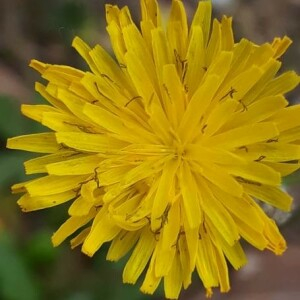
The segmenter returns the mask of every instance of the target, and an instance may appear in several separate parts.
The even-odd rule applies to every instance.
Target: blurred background
[[[79,249],[71,251],[67,242],[58,248],[53,248],[50,242],[51,235],[67,217],[67,207],[62,205],[45,211],[34,212],[26,214],[22,213],[16,203],[18,197],[10,195],[10,185],[26,179],[22,164],[31,154],[5,149],[6,139],[11,136],[44,131],[42,127],[20,115],[20,103],[39,103],[43,101],[34,91],[34,82],[39,80],[39,76],[27,66],[32,57],[50,63],[69,65],[84,69],[88,68],[71,47],[71,41],[77,34],[92,45],[100,43],[110,51],[109,41],[105,29],[104,0],[54,0],[50,1],[32,0],[0,0],[0,178],[0,300],[26,300],[47,299],[70,300],[127,299],[131,300],[164,299],[161,289],[152,298],[139,293],[139,286],[122,285],[122,271],[125,261],[116,264],[105,261],[106,251],[105,247],[92,259],[81,254]],[[289,248],[283,257],[276,257],[270,253],[262,253],[245,245],[249,260],[249,264],[239,272],[231,271],[232,292],[228,295],[221,295],[216,291],[213,299],[262,299],[266,300],[289,299],[300,299],[300,174],[296,173],[285,180],[284,186],[295,198],[294,211],[290,214],[283,214],[266,206],[266,209],[281,225],[281,229],[287,240]],[[245,37],[259,43],[270,41],[276,36],[289,36],[295,41],[284,57],[284,70],[293,69],[300,72],[300,0],[213,0],[215,17],[219,17],[224,14],[233,16],[236,40]],[[181,295],[181,299],[204,299],[204,292],[198,279],[195,277],[192,287]],[[138,0],[123,1],[111,0],[110,4],[130,5],[134,19],[139,20],[139,5]],[[286,96],[292,103],[300,102],[300,88]],[[185,1],[188,12],[192,13],[197,4],[196,0]],[[171,0],[161,0],[166,18]]]

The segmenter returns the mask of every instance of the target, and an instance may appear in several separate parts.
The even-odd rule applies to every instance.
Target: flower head
[[[142,19],[139,29],[133,22],[127,7],[106,5],[107,27],[116,59],[112,58],[101,46],[90,47],[77,37],[72,44],[89,65],[90,71],[84,72],[67,66],[51,65],[34,60],[30,63],[48,82],[46,86],[36,83],[36,90],[48,101],[48,105],[22,105],[22,113],[50,128],[50,132],[16,137],[8,140],[8,147],[43,154],[24,163],[27,174],[42,173],[41,178],[14,185],[13,192],[25,193],[18,202],[24,212],[42,209],[70,201],[69,218],[53,235],[52,240],[55,247],[76,232],[71,242],[72,247],[82,245],[82,251],[91,257],[106,242],[111,243],[106,259],[116,261],[132,250],[123,273],[123,282],[135,283],[145,268],[146,274],[141,290],[152,295],[163,278],[166,298],[177,299],[181,289],[190,286],[192,273],[197,272],[209,296],[213,287],[220,287],[221,293],[230,290],[227,261],[237,270],[247,262],[240,242],[243,238],[259,250],[268,249],[279,255],[286,249],[286,244],[274,221],[267,216],[258,204],[258,199],[285,211],[290,210],[292,198],[280,189],[282,175],[286,176],[299,168],[300,150],[300,105],[289,106],[284,94],[299,85],[299,77],[292,71],[275,77],[281,65],[278,59],[291,43],[289,38],[277,38],[270,44],[257,45],[245,39],[235,43],[231,27],[231,18],[223,17],[221,22],[214,20],[211,27],[211,1],[200,1],[189,28],[183,4],[180,0],[173,0],[169,19],[165,29],[162,25],[157,0],[141,0]]]

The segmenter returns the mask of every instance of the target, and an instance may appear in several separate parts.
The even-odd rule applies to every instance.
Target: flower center
[[[174,148],[175,156],[174,154],[175,158],[176,158],[180,160],[184,159],[186,152],[185,146],[180,142],[178,141],[174,143]]]

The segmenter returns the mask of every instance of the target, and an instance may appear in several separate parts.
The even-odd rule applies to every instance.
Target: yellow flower
[[[211,1],[200,1],[189,28],[182,1],[173,0],[170,16],[165,29],[162,25],[157,0],[141,0],[142,20],[139,28],[133,23],[128,7],[106,6],[107,27],[116,61],[99,44],[92,49],[76,36],[73,45],[92,70],[85,72],[67,66],[51,65],[34,60],[30,63],[49,83],[45,86],[37,82],[36,90],[48,101],[48,105],[22,105],[22,113],[50,128],[51,132],[16,137],[8,140],[9,148],[41,153],[43,155],[25,162],[26,174],[41,173],[41,178],[14,185],[13,193],[25,193],[18,202],[24,212],[42,209],[70,201],[69,218],[51,238],[56,247],[74,232],[78,233],[71,241],[72,248],[81,245],[84,253],[91,256],[106,242],[111,242],[107,256],[107,260],[116,261],[133,249],[123,273],[123,282],[134,284],[146,268],[146,274],[141,291],[152,295],[163,278],[166,298],[177,299],[182,287],[186,289],[190,284],[193,271],[197,272],[210,297],[213,287],[220,287],[221,293],[230,290],[227,261],[237,270],[247,262],[240,243],[242,238],[260,250],[269,249],[279,256],[286,248],[286,244],[275,223],[259,206],[259,200],[285,211],[290,211],[292,198],[281,190],[281,178],[299,169],[300,149],[300,105],[290,106],[283,95],[298,85],[299,77],[291,71],[275,77],[281,65],[278,59],[291,43],[289,38],[277,38],[270,44],[257,45],[245,39],[235,43],[231,27],[232,18],[223,17],[221,22],[214,20],[211,27]]]

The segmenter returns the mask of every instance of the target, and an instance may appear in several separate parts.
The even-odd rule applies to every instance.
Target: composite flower
[[[186,289],[191,283],[193,272],[198,274],[206,290],[207,297],[212,295],[212,288],[219,287],[222,293],[230,290],[228,264],[239,270],[247,261],[240,243],[243,239],[260,250],[267,249],[280,256],[286,248],[286,243],[274,221],[264,213],[259,203],[264,202],[284,211],[290,211],[292,199],[281,187],[281,178],[299,169],[300,149],[300,105],[290,106],[284,95],[299,84],[299,77],[293,70],[277,75],[281,65],[280,58],[292,42],[288,37],[276,38],[270,43],[258,45],[246,39],[235,41],[232,30],[232,19],[224,16],[221,21],[211,19],[212,1],[200,1],[189,26],[183,3],[178,0],[172,0],[170,15],[166,25],[162,23],[158,0],[141,0],[141,21],[138,27],[133,21],[128,8],[106,5],[107,30],[110,38],[114,55],[110,54],[99,45],[92,48],[76,36],[72,45],[89,65],[89,71],[82,71],[69,66],[53,65],[33,60],[29,65],[39,72],[47,84],[36,83],[36,89],[48,103],[41,105],[22,105],[24,115],[48,127],[50,131],[11,138],[7,144],[8,148],[40,153],[38,157],[25,162],[26,174],[40,174],[40,178],[13,185],[13,193],[23,193],[18,203],[24,212],[33,211],[69,202],[68,218],[54,234],[52,240],[55,247],[71,236],[71,248],[80,246],[83,253],[93,256],[104,243],[111,243],[106,258],[115,262],[130,252],[123,274],[123,282],[134,284],[145,270],[141,291],[152,295],[162,281],[166,298],[177,299],[182,288]]]

